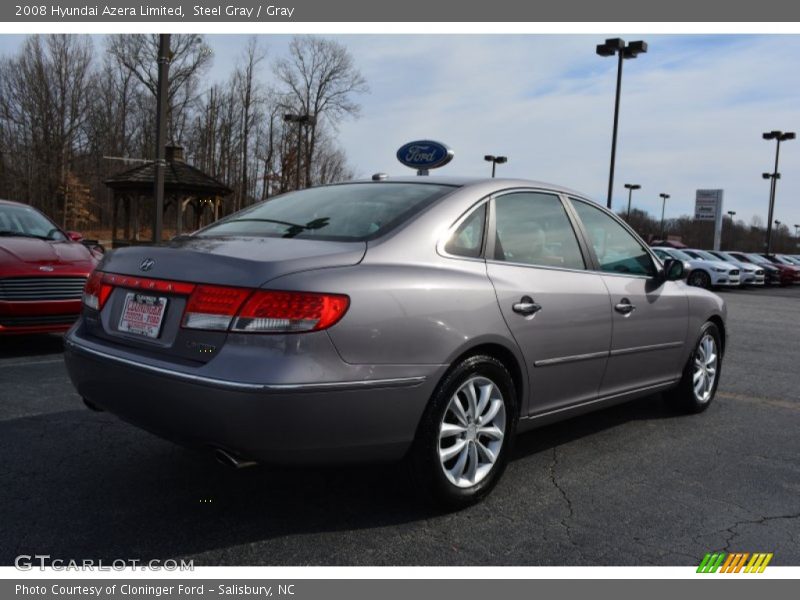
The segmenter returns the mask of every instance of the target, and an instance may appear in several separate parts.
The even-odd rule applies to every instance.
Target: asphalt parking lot
[[[730,340],[717,399],[707,412],[698,416],[677,416],[656,396],[544,428],[518,438],[515,456],[498,488],[485,502],[456,514],[437,514],[417,500],[397,466],[293,470],[258,467],[233,472],[209,457],[168,443],[103,414],[87,411],[67,380],[58,337],[0,339],[0,564],[11,565],[18,554],[45,554],[64,559],[192,558],[197,565],[696,565],[708,550],[774,552],[773,565],[800,565],[800,287],[782,289],[723,292],[729,307]]]

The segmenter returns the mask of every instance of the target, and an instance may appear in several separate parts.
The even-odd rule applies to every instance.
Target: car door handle
[[[636,309],[635,305],[631,304],[629,299],[623,298],[620,302],[615,305],[614,309],[618,312],[626,316],[632,313]]]
[[[528,316],[532,315],[539,311],[542,307],[538,304],[534,302],[532,298],[524,295],[518,303],[513,304],[512,309],[516,313]]]

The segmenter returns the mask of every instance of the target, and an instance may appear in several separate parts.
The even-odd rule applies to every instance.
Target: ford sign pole
[[[405,144],[398,149],[396,156],[399,162],[408,167],[416,170],[418,176],[424,176],[429,175],[429,170],[441,167],[447,164],[452,160],[454,153],[448,146],[442,143],[430,140],[417,140]]]

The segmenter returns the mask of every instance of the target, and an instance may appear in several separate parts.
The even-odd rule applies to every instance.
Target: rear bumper
[[[440,366],[427,367],[427,373],[410,376],[352,381],[285,383],[274,384],[214,378],[141,360],[115,348],[105,347],[90,339],[79,337],[79,326],[65,337],[65,360],[69,374],[79,394],[92,404],[152,433],[188,446],[223,449],[243,459],[276,464],[322,464],[394,460],[402,458],[413,440],[419,420],[435,385]]]

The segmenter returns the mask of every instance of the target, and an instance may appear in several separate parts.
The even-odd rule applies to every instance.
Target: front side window
[[[347,241],[362,241],[378,237],[397,227],[454,189],[450,186],[424,183],[402,183],[380,182],[343,184],[311,188],[285,194],[243,210],[198,232],[198,236],[256,236]]]
[[[586,202],[570,198],[572,204],[581,219],[597,257],[601,270],[610,273],[652,276],[656,274],[655,266],[651,257],[641,242],[637,239],[618,222],[598,208]]]
[[[657,257],[663,261],[672,258],[668,253],[662,250],[658,249],[653,249],[653,251],[656,255]]]
[[[533,192],[519,192],[501,196],[495,199],[495,240],[494,259],[498,260],[531,265],[577,269],[585,269],[585,263],[574,231],[559,197],[552,194]]]

